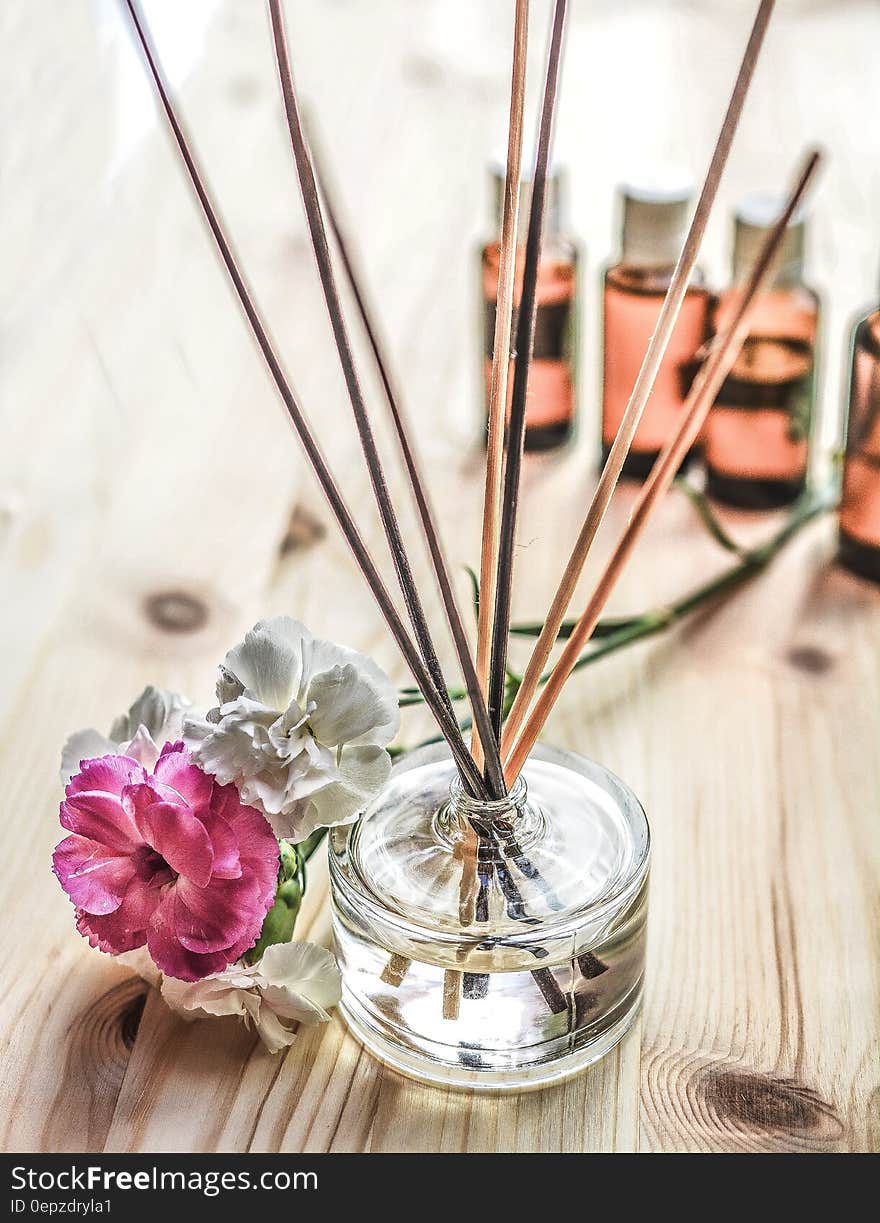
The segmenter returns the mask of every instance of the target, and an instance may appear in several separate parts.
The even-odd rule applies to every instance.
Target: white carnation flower
[[[157,988],[161,985],[162,974],[150,955],[145,945],[128,952],[124,952],[114,956],[115,962],[125,967],[131,968],[148,986]]]
[[[62,752],[61,779],[65,786],[80,768],[81,761],[111,754],[124,754],[132,757],[149,770],[153,768],[165,743],[182,739],[184,715],[192,710],[191,704],[176,693],[148,686],[131,706],[128,712],[115,720],[107,737],[91,728],[76,732],[67,739]]]
[[[223,784],[236,783],[244,802],[263,811],[279,837],[302,841],[317,828],[352,821],[386,783],[391,763],[386,747],[400,726],[397,693],[387,676],[370,658],[343,646],[315,638],[304,625],[288,617],[277,617],[257,623],[242,642],[227,654],[217,684],[219,707],[210,711],[205,720],[185,720],[184,737],[197,762]]]
[[[309,942],[292,942],[269,945],[259,962],[252,966],[240,962],[201,980],[191,983],[165,976],[161,988],[162,996],[171,1008],[189,1020],[208,1015],[233,1015],[241,1017],[246,1025],[253,1024],[267,1049],[273,1053],[291,1044],[296,1037],[292,1024],[326,1022],[329,1018],[328,1010],[339,1002],[341,994],[341,976],[333,955],[325,949]]]

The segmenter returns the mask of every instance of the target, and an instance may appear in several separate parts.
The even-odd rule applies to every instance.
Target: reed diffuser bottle
[[[815,394],[816,347],[820,308],[817,294],[803,282],[806,225],[802,214],[789,225],[773,283],[756,308],[752,329],[732,370],[719,392],[703,433],[708,493],[721,502],[748,509],[770,509],[791,503],[804,490],[808,468],[808,449]],[[731,316],[758,249],[781,211],[781,201],[774,196],[758,194],[744,198],[735,215],[733,258],[733,286],[720,296],[715,324],[720,330]]]
[[[642,996],[650,835],[643,809],[628,788],[604,768],[577,756],[542,746],[536,749],[506,799],[492,801],[469,798],[446,751],[438,746],[420,750],[397,764],[387,790],[358,823],[330,832],[334,937],[343,979],[343,1012],[354,1033],[374,1053],[403,1072],[427,1080],[458,1086],[519,1089],[559,1080],[598,1059],[618,1041],[634,1019]]]
[[[682,172],[666,169],[647,181],[626,183],[619,188],[622,219],[621,258],[604,272],[603,284],[604,353],[603,368],[602,451],[604,461],[615,438],[656,323],[687,231],[694,185]],[[684,401],[697,368],[696,356],[709,334],[712,299],[700,270],[696,268],[658,375],[623,468],[623,475],[644,479],[680,417]]]
[[[552,449],[565,443],[573,435],[576,415],[577,380],[576,361],[578,304],[578,246],[564,229],[565,172],[561,166],[554,165],[548,178],[543,247],[538,273],[534,344],[528,379],[525,450],[536,451]],[[499,231],[480,250],[481,297],[483,305],[483,372],[485,413],[488,417],[501,244]],[[516,331],[516,312],[521,292],[525,240],[530,210],[531,182],[525,177],[520,184],[520,195],[513,335]],[[496,230],[500,231],[504,196],[505,168],[502,162],[493,162],[490,171]],[[508,408],[513,385],[512,371],[508,381]]]
[[[880,306],[857,323],[853,337],[847,433],[839,523],[839,560],[849,569],[880,584]]]

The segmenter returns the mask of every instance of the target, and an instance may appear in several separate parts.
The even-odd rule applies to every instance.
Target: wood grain
[[[17,0],[0,11],[6,172],[0,313],[4,353],[0,423],[0,631],[2,635],[0,880],[4,899],[0,1143],[7,1150],[878,1150],[879,1142],[877,911],[880,708],[880,594],[832,567],[833,524],[811,527],[761,578],[719,609],[586,673],[571,685],[547,726],[548,739],[590,754],[624,775],[646,804],[655,837],[646,1000],[642,1024],[598,1067],[559,1088],[498,1099],[417,1087],[377,1064],[334,1022],[302,1033],[287,1056],[272,1058],[234,1021],[182,1022],[125,970],[81,941],[47,862],[58,837],[58,748],[71,728],[107,725],[149,680],[207,699],[221,655],[257,617],[285,610],[395,667],[394,653],[283,420],[159,125],[117,5],[52,5],[51,20]],[[475,242],[489,214],[484,161],[505,130],[513,6],[505,0],[422,0],[417,8],[392,0],[288,5],[291,43],[304,96],[319,107],[333,177],[361,236],[362,260],[414,420],[441,522],[455,525],[456,562],[476,562],[482,484]],[[651,154],[706,164],[745,12],[734,1],[645,3],[574,3],[559,115],[561,148],[571,158],[573,226],[587,242],[581,440],[567,453],[525,464],[514,618],[534,618],[548,603],[595,479],[596,269],[612,248],[612,182]],[[382,545],[322,310],[281,122],[263,6],[193,0],[185,22],[155,21],[204,162],[297,387],[378,555]],[[809,266],[826,295],[823,440],[835,433],[846,320],[875,293],[880,185],[871,117],[880,110],[880,78],[871,70],[880,12],[869,3],[780,0],[708,238],[705,265],[723,276],[729,202],[742,190],[774,185],[807,140],[826,146],[830,165],[817,193]],[[633,611],[670,597],[726,562],[674,496],[649,528],[610,610]],[[326,870],[315,864],[301,930],[327,940]],[[633,501],[622,489],[595,550],[599,566]],[[756,540],[769,526],[730,514],[730,529]],[[400,492],[392,442],[377,412],[376,431]],[[418,532],[404,495],[397,500],[408,539]],[[413,551],[422,590],[431,589],[427,559]],[[414,742],[426,724],[408,716],[404,734]],[[544,52],[533,39],[530,81]]]

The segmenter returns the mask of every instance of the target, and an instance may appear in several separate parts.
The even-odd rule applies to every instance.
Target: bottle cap
[[[567,172],[563,163],[552,160],[549,167],[545,201],[544,234],[558,234],[562,231],[564,196],[567,185]],[[532,188],[533,159],[527,157],[524,150],[522,161],[518,218],[518,242],[526,241],[529,220]],[[503,218],[504,196],[506,173],[506,150],[503,155],[495,155],[490,162],[490,171],[495,219],[500,234]]]
[[[745,279],[751,270],[769,231],[778,219],[785,205],[784,197],[768,193],[757,192],[744,196],[734,210],[733,276],[736,281]],[[774,284],[778,286],[796,284],[802,279],[806,236],[806,213],[802,207],[794,216],[789,224],[778,256]]]
[[[622,215],[621,261],[628,266],[651,268],[670,267],[677,262],[686,235],[695,188],[691,175],[679,167],[663,166],[623,182],[618,188]]]

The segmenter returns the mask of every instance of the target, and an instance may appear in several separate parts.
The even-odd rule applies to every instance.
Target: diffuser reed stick
[[[484,784],[464,741],[445,691],[441,693],[408,632],[365,544],[275,353],[262,319],[237,263],[175,110],[143,23],[134,0],[126,0],[126,6],[160,101],[199,203],[268,369],[332,511],[373,594],[392,635],[447,743],[468,790],[476,796],[485,794]]]
[[[289,134],[314,254],[339,359],[367,468],[404,601],[423,660],[442,699],[446,699],[446,684],[414,578],[374,437],[356,368],[333,269],[311,155],[305,138],[287,45],[281,0],[268,0],[268,4],[279,77]],[[490,787],[493,792],[505,793],[498,759],[490,757],[488,764],[497,766]],[[479,690],[472,673],[476,717],[481,714]]]
[[[654,507],[669,488],[688,448],[692,445],[721,386],[728,374],[748,334],[752,315],[760,294],[767,286],[788,225],[806,193],[820,160],[818,152],[811,152],[781,215],[766,239],[739,299],[733,319],[713,344],[685,402],[684,410],[676,428],[666,442],[639,494],[628,523],[603,570],[595,589],[570,636],[506,762],[508,780],[515,779],[532,749],[546,720],[594,629],[602,610]]]
[[[309,138],[313,167],[329,225],[378,371],[420,520],[423,528],[432,565],[472,710],[476,735],[487,743],[486,775],[493,797],[501,797],[504,791],[499,745],[492,732],[485,700],[484,687],[479,681],[460,610],[453,589],[448,562],[423,475],[410,438],[386,357],[355,264],[350,243],[343,230],[312,131]],[[475,762],[478,768],[483,764],[483,754]]]
[[[487,453],[482,527],[476,668],[483,692],[488,693],[493,616],[495,602],[503,471],[502,467],[515,285],[527,55],[529,0],[517,0],[515,17],[507,160],[504,193],[500,252],[488,418]],[[482,735],[476,727],[471,749],[479,765],[482,753]]]
[[[515,536],[525,427],[527,383],[535,329],[537,279],[541,250],[547,178],[567,6],[566,0],[555,0],[534,170],[516,337],[516,356],[510,412],[504,449],[504,471],[496,573],[496,595],[494,604],[488,704],[495,732],[500,739],[510,618]]]
[[[523,677],[523,682],[507,718],[502,739],[502,754],[508,753],[535,693],[593,542],[606,512],[642,415],[648,401],[684,300],[711,210],[740,118],[775,0],[761,0],[692,221],[624,415],[600,477],[598,485],[547,616],[543,632],[537,641]]]

